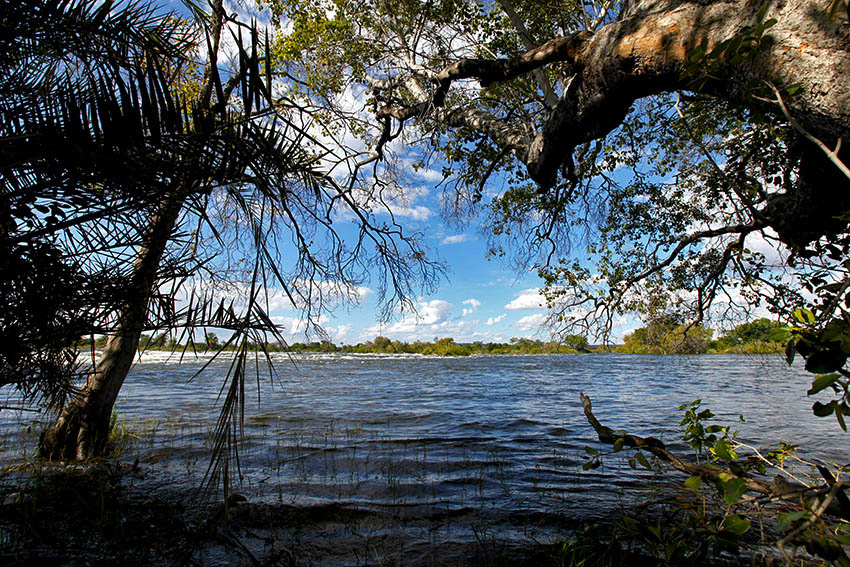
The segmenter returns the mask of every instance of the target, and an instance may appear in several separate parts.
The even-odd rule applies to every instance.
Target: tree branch
[[[781,109],[783,114],[790,125],[807,139],[821,149],[830,161],[850,180],[850,169],[841,160],[838,156],[842,143],[843,138],[839,137],[834,150],[831,149],[825,144],[800,125],[798,121],[793,118],[788,109],[779,90],[773,84],[768,82],[767,84],[773,91],[776,97],[774,101]]]
[[[505,82],[555,62],[563,64],[562,74],[572,77],[556,107],[550,111],[534,140],[523,153],[530,177],[546,190],[556,184],[561,165],[577,145],[606,135],[620,125],[635,101],[648,95],[695,89],[693,77],[687,73],[695,47],[702,46],[708,53],[725,40],[733,39],[757,22],[757,6],[744,0],[708,3],[691,0],[636,0],[623,17],[592,32],[583,31],[559,37],[515,57],[500,59],[464,59],[449,65],[430,79],[436,85],[429,99],[405,106],[387,98],[377,117],[391,116],[400,120],[427,115],[445,105],[447,92],[455,80],[477,79],[482,86]],[[836,139],[850,136],[850,91],[844,87],[850,71],[850,53],[846,42],[835,38],[847,36],[838,23],[821,19],[823,8],[814,0],[777,5],[767,15],[778,22],[769,30],[782,44],[767,50],[755,61],[723,62],[723,79],[713,79],[702,84],[701,91],[729,100],[742,100],[752,105],[750,84],[766,80],[776,84],[802,84],[804,96],[794,98],[792,111],[799,117],[801,128],[820,139]]]
[[[722,472],[732,476],[739,476],[729,471],[715,466],[709,467],[691,463],[681,458],[667,449],[663,442],[653,437],[643,437],[613,430],[601,424],[592,411],[591,399],[582,393],[580,395],[586,419],[596,432],[600,442],[606,444],[612,444],[619,439],[623,439],[624,445],[631,448],[644,450],[668,463],[674,468],[691,476],[698,476],[704,479],[717,479]],[[773,498],[791,502],[799,502],[801,498],[823,493],[822,489],[811,489],[804,487],[796,487],[784,480],[768,483],[761,480],[748,477],[739,477],[745,479],[747,491],[754,492]]]

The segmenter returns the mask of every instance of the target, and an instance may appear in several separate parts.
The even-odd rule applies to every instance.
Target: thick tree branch
[[[692,476],[698,476],[704,479],[715,480],[723,473],[732,476],[737,476],[729,470],[714,466],[704,466],[688,462],[672,452],[659,440],[653,437],[644,437],[613,430],[601,424],[592,411],[592,405],[589,397],[582,393],[580,395],[586,419],[596,432],[600,443],[612,444],[619,439],[623,440],[624,446],[647,451],[661,460],[670,464],[674,469]],[[803,486],[795,486],[779,477],[770,483],[750,477],[739,477],[745,479],[747,491],[761,494],[770,498],[796,503],[807,498],[836,490],[835,486],[843,489],[842,483],[834,483],[831,487],[811,489]],[[841,509],[834,507],[829,510],[841,516]]]
[[[476,79],[483,87],[513,79],[553,62],[573,62],[581,46],[592,35],[587,32],[580,32],[572,35],[557,38],[515,57],[507,59],[464,59],[447,67],[432,77],[437,86],[429,101],[409,106],[398,106],[388,105],[378,110],[377,117],[390,116],[402,120],[420,115],[430,107],[439,108],[444,106],[447,93],[454,81],[466,79]]]
[[[433,78],[436,87],[428,100],[406,106],[389,103],[377,112],[379,117],[390,116],[400,120],[427,115],[445,105],[447,92],[454,80],[477,79],[484,86],[507,81],[555,62],[563,64],[562,72],[573,79],[523,155],[530,175],[543,189],[555,185],[562,164],[577,145],[606,135],[622,122],[635,100],[653,94],[694,89],[694,78],[686,72],[694,47],[702,45],[708,52],[724,40],[739,36],[756,23],[759,5],[743,0],[720,2],[705,2],[681,0],[636,0],[624,16],[592,33],[584,31],[554,39],[519,56],[500,60],[464,59],[446,67]],[[790,110],[807,132],[829,144],[842,137],[850,139],[850,90],[846,86],[846,77],[850,75],[850,49],[846,23],[828,17],[825,4],[813,0],[797,2],[769,2],[767,17],[778,21],[768,32],[776,42],[757,58],[725,65],[721,80],[710,81],[701,87],[704,91],[729,100],[742,100],[751,105],[763,105],[751,97],[753,84],[801,85],[800,94],[789,102]],[[779,113],[775,105],[764,105],[768,111]]]

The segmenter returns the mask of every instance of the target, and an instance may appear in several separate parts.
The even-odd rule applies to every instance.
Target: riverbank
[[[338,345],[327,340],[307,342],[235,342],[221,343],[215,333],[207,333],[204,341],[185,340],[181,343],[164,333],[154,337],[143,334],[139,343],[141,350],[166,350],[178,352],[254,351],[263,352],[365,354],[412,354],[446,356],[461,356],[499,354],[565,354],[588,353],[671,354],[766,354],[783,352],[785,340],[774,340],[772,334],[778,330],[786,330],[786,326],[763,319],[739,325],[712,341],[713,331],[698,325],[658,328],[652,327],[639,329],[625,336],[624,344],[590,344],[587,338],[581,335],[568,335],[556,340],[544,341],[536,339],[514,337],[508,342],[457,342],[453,337],[435,338],[433,342],[422,341],[406,342],[379,336],[370,341]],[[107,338],[101,337],[94,342],[94,349],[102,347]],[[80,350],[92,349],[92,342],[80,343]]]
[[[574,518],[560,517],[560,538],[554,542],[534,539],[536,517],[517,518],[515,529],[525,531],[526,538],[501,537],[498,526],[488,526],[477,510],[468,507],[453,512],[435,508],[431,514],[412,519],[399,510],[374,511],[332,503],[298,506],[250,502],[240,495],[232,493],[228,504],[199,499],[197,494],[179,493],[164,485],[159,491],[141,490],[136,481],[156,473],[151,469],[113,459],[88,465],[39,465],[13,483],[0,478],[0,563],[7,567],[155,566],[234,567],[282,566],[291,567],[395,566],[414,567],[590,567],[686,565],[692,567],[777,566],[778,558],[765,538],[764,525],[760,536],[739,539],[737,544],[749,545],[750,553],[687,559],[685,554],[711,544],[712,536],[704,533],[705,543],[679,523],[681,513],[689,514],[683,503],[663,504],[663,514],[649,508],[664,501],[645,502],[625,515],[591,525]],[[458,523],[479,524],[470,538],[444,538],[445,532]],[[653,538],[662,531],[689,537],[687,541],[672,538],[664,553],[653,547]],[[410,539],[411,532],[431,532],[435,537]],[[809,567],[821,564],[800,558],[794,565]],[[659,498],[658,485],[652,491]]]

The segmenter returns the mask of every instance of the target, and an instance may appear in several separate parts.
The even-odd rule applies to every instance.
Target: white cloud
[[[545,321],[546,317],[546,313],[538,313],[530,315],[521,318],[514,326],[517,329],[524,332],[538,331]]]
[[[431,325],[445,321],[452,308],[452,304],[443,300],[436,299],[428,302],[419,302],[418,315],[413,316],[416,320],[421,322],[422,324]]]
[[[275,324],[279,326],[279,330],[281,334],[288,343],[299,342],[308,339],[308,325],[306,320],[295,317],[283,316],[272,316],[271,319]]]
[[[412,220],[426,220],[432,216],[433,212],[428,208],[420,205],[411,207],[407,207],[391,205],[390,206],[393,216],[410,218]]]
[[[531,288],[518,293],[516,298],[503,307],[508,310],[544,309],[546,305],[546,301],[545,298],[539,289]]]
[[[425,182],[430,183],[437,184],[444,180],[444,176],[442,172],[434,169],[428,168],[421,168],[413,172],[412,171],[412,175],[420,179]]]
[[[465,316],[469,314],[473,313],[479,309],[482,303],[479,300],[471,298],[463,301],[462,304],[471,306],[468,309],[466,308],[463,309],[462,316]]]
[[[768,266],[781,266],[785,264],[788,254],[787,250],[779,241],[778,235],[772,229],[768,228],[758,232],[750,233],[746,239],[745,248],[755,253],[759,253],[763,255]]]
[[[282,290],[277,290],[276,299],[282,295],[281,300],[269,305],[269,312],[278,309],[293,308],[304,309],[308,304],[314,307],[320,304],[332,308],[346,302],[358,304],[364,301],[373,292],[369,287],[344,284],[327,280],[311,281],[304,279],[297,279],[290,282],[289,286],[296,301],[294,306]]]
[[[343,324],[332,328],[326,329],[330,337],[331,341],[337,344],[341,344],[347,341],[352,328],[352,324]]]
[[[499,316],[495,317],[488,318],[488,319],[485,324],[488,326],[492,326],[500,322],[506,318],[507,314],[506,313]]]
[[[440,170],[422,166],[418,160],[411,157],[404,157],[399,159],[400,165],[404,170],[406,174],[411,177],[416,178],[430,185],[436,185],[443,181],[445,176]]]
[[[441,244],[444,245],[458,244],[459,243],[466,242],[472,239],[472,235],[466,234],[460,234],[448,236],[442,239]]]
[[[407,218],[416,221],[422,221],[430,218],[435,214],[432,209],[422,204],[422,200],[427,200],[430,194],[429,187],[410,185],[402,185],[393,180],[395,173],[391,170],[379,169],[377,177],[365,177],[350,191],[349,195],[357,207],[377,215],[391,214],[395,217]],[[357,222],[348,210],[339,210],[339,217]]]
[[[460,320],[451,317],[453,305],[447,301],[436,299],[429,301],[418,301],[416,308],[416,312],[406,315],[397,323],[377,325],[364,329],[359,340],[369,340],[378,335],[388,336],[394,340],[410,341],[421,340],[430,341],[437,337],[452,337],[459,342],[469,342],[479,340],[491,340],[490,336],[479,330],[483,326],[479,320]],[[477,300],[471,299],[463,303],[469,305],[481,304]]]
[[[391,183],[382,185],[380,190],[376,196],[383,206],[379,205],[374,209],[376,213],[381,212],[383,207],[394,216],[408,218],[412,220],[426,220],[433,215],[433,211],[429,208],[418,203],[429,196],[430,191],[429,187],[402,185]]]
[[[364,329],[366,334],[400,334],[405,335],[425,329],[440,327],[449,322],[449,315],[453,307],[451,303],[443,300],[436,299],[429,301],[419,301],[416,306],[416,311],[406,315],[396,322],[389,325],[380,324]]]

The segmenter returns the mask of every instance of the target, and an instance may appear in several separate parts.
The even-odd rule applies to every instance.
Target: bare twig
[[[787,565],[791,566],[793,562],[793,557],[788,554],[785,547],[790,541],[810,528],[817,522],[826,511],[843,486],[843,483],[837,482],[832,485],[831,490],[822,502],[811,509],[812,516],[809,520],[787,534],[776,543]]]
[[[764,99],[759,97],[759,99],[778,104],[789,124],[806,138],[822,150],[825,154],[848,179],[850,179],[850,169],[839,159],[838,154],[841,148],[842,142],[842,138],[838,138],[835,149],[831,149],[800,125],[791,115],[782,97],[781,92],[771,83],[765,82],[773,91],[776,96],[775,100]]]

